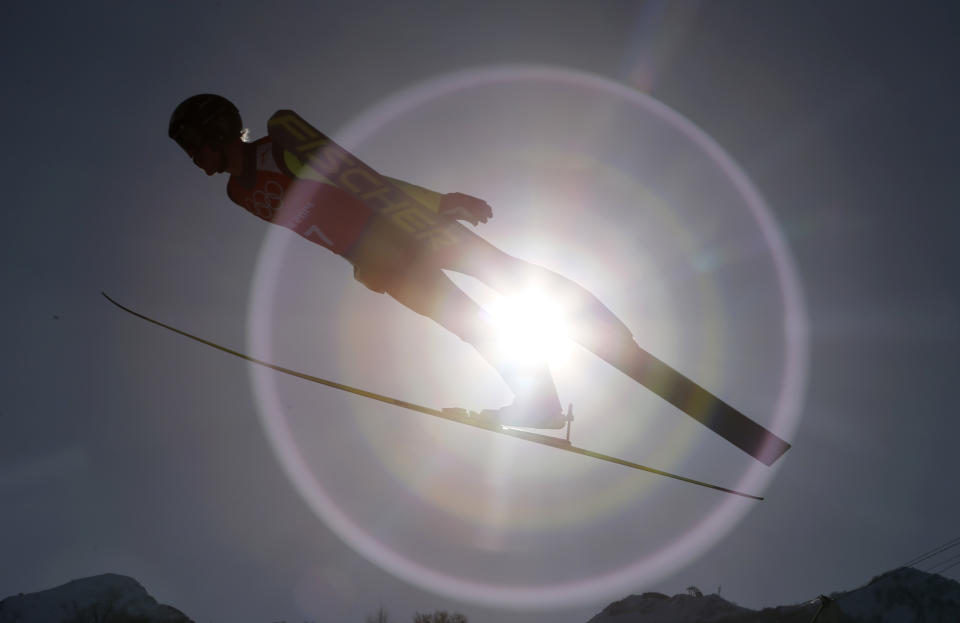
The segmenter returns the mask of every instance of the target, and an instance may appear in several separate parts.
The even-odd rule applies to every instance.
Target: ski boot
[[[496,409],[485,409],[478,414],[479,419],[485,422],[495,423],[501,426],[543,429],[562,429],[569,419],[555,399],[537,403],[523,402],[516,401],[509,405]]]

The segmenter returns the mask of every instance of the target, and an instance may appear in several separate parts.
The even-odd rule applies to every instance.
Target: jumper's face
[[[187,152],[193,161],[195,165],[204,170],[207,175],[224,172],[226,164],[226,160],[222,148],[215,148],[205,144],[195,148],[187,149]]]

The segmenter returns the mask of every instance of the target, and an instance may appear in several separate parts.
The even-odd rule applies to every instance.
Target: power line
[[[958,537],[913,559],[902,565],[904,567],[911,567],[917,564],[959,545],[960,545],[960,537]]]
[[[952,568],[960,563],[960,554],[957,554],[945,560],[942,560],[931,567],[928,572],[942,574],[943,572]]]
[[[922,562],[939,555],[955,547],[960,545],[960,537],[957,537],[911,560],[896,569],[912,567]],[[807,603],[819,601],[820,605],[816,612],[811,623],[815,623],[823,611],[832,604],[835,604],[860,591],[872,585],[872,581],[836,597],[827,597],[823,595]],[[935,563],[925,572],[941,574],[960,564],[960,554],[956,554],[947,559]]]
[[[942,574],[949,570],[958,565],[960,565],[960,561],[954,563],[943,569],[941,569],[939,573]]]

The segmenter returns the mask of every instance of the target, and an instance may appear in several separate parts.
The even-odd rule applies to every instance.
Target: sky
[[[106,571],[129,575],[197,621],[359,621],[382,606],[398,622],[437,609],[458,610],[474,621],[578,623],[632,592],[682,593],[691,584],[752,609],[800,601],[855,586],[957,536],[955,383],[960,371],[956,149],[956,8],[945,4],[786,2],[273,3],[171,2],[5,6],[2,22],[9,214],[2,230],[0,368],[0,596],[35,591]],[[643,345],[794,444],[772,469],[759,465],[582,349],[567,345],[550,360],[562,401],[575,404],[574,444],[766,497],[757,503],[463,427],[268,372],[145,323],[112,307],[99,293],[194,334],[311,374],[430,406],[497,407],[510,400],[505,386],[470,348],[429,321],[360,286],[343,260],[252,217],[226,199],[225,176],[207,178],[165,134],[171,110],[197,92],[218,92],[236,103],[255,138],[276,109],[292,108],[382,173],[444,192],[463,191],[489,200],[495,217],[475,231],[503,250],[575,279],[616,311]],[[455,278],[479,303],[493,305],[494,294],[467,278]]]

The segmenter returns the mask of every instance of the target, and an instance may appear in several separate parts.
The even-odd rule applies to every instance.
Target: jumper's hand
[[[438,213],[451,219],[467,221],[474,225],[487,222],[493,216],[492,208],[483,200],[459,192],[455,192],[442,195]]]

